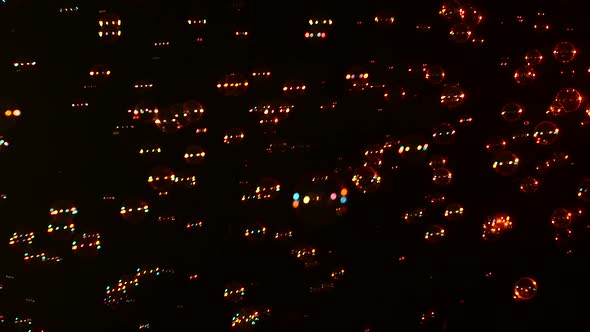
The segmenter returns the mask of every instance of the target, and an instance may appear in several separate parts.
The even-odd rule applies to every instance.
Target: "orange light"
[[[345,188],[343,188],[342,190],[341,188],[340,195],[342,196],[346,196],[348,192],[349,191]]]

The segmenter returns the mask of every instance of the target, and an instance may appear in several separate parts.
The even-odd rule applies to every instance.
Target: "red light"
[[[321,38],[325,38],[326,37],[326,33],[322,33],[321,36]]]
[[[309,38],[310,37],[310,33],[308,32],[306,32],[305,35],[306,38]]]

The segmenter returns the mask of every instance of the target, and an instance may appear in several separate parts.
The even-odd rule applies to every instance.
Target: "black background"
[[[533,124],[543,119],[545,109],[560,88],[575,87],[585,94],[588,80],[584,17],[579,4],[571,0],[531,6],[501,0],[478,6],[486,18],[476,32],[487,40],[483,46],[452,44],[448,38],[449,24],[437,14],[442,3],[419,1],[393,3],[373,1],[335,3],[250,1],[238,12],[231,2],[210,1],[213,5],[138,1],[86,1],[75,15],[60,15],[57,9],[71,5],[55,1],[14,1],[0,7],[0,104],[15,103],[24,113],[17,125],[3,133],[14,144],[0,155],[0,191],[9,194],[0,214],[0,272],[16,277],[0,296],[0,313],[30,316],[47,331],[131,331],[147,321],[156,331],[228,329],[236,306],[224,302],[221,292],[228,281],[256,282],[245,305],[268,305],[273,312],[269,320],[256,329],[263,331],[348,331],[475,330],[535,330],[584,331],[587,293],[585,217],[581,218],[569,256],[554,244],[549,215],[556,207],[585,208],[575,197],[576,185],[587,176],[587,135],[579,125],[582,113],[558,120],[564,134],[553,147],[514,146],[524,165],[515,177],[503,178],[493,172],[484,141],[491,136],[509,136],[519,128],[503,123],[498,112],[507,101],[516,100],[525,105],[528,120]],[[307,228],[298,224],[289,203],[299,177],[311,171],[329,171],[341,166],[339,155],[353,168],[362,163],[363,148],[372,143],[383,143],[387,134],[399,140],[412,132],[429,136],[434,125],[445,121],[455,123],[463,114],[473,117],[473,125],[458,128],[456,143],[448,147],[432,145],[432,151],[448,155],[455,177],[452,186],[442,189],[448,200],[465,205],[466,216],[458,225],[448,224],[448,239],[435,246],[424,243],[422,226],[407,226],[400,219],[406,209],[420,205],[425,195],[440,191],[432,186],[428,167],[402,161],[398,171],[383,170],[384,185],[377,194],[363,195],[353,190],[348,213],[332,228]],[[64,257],[60,264],[24,265],[21,254],[7,246],[8,238],[16,230],[35,230],[42,234],[49,220],[47,211],[54,200],[73,200],[81,211],[76,220],[79,230],[95,230],[103,235],[104,248],[98,257],[77,257],[68,252],[69,243],[40,237],[39,245]],[[156,84],[149,97],[161,106],[194,98],[205,106],[207,134],[199,137],[189,132],[165,135],[150,127],[141,125],[113,137],[114,126],[131,123],[126,111],[142,98],[131,86],[143,78]],[[249,243],[240,236],[243,226],[261,219],[271,228],[281,226],[295,229],[294,244],[313,243],[320,252],[335,251],[322,259],[322,269],[340,265],[347,269],[346,277],[330,294],[310,295],[306,289],[319,272],[304,270],[289,254],[289,244]],[[248,109],[260,102],[280,98],[282,83],[296,78],[307,83],[310,93],[294,101],[295,111],[280,130],[280,137],[293,145],[309,144],[312,148],[270,155],[263,152],[268,142]],[[207,163],[198,170],[199,188],[193,193],[175,193],[164,199],[158,198],[145,181],[151,165],[181,166],[184,147],[200,143],[207,152]],[[139,290],[137,304],[112,310],[102,304],[105,286],[145,265],[175,268],[176,274]],[[391,86],[403,86],[418,97],[388,104],[345,92],[345,72],[358,64]],[[442,65],[447,74],[446,82],[459,82],[467,94],[466,102],[456,111],[447,111],[439,104],[440,88],[404,71],[421,63]],[[541,192],[528,197],[518,191],[518,178],[534,173],[534,166],[555,151],[569,152],[576,165],[545,176]],[[225,97],[216,90],[216,82],[228,73],[250,73],[256,66],[267,66],[273,74],[269,82],[252,86],[244,97]],[[238,180],[254,181],[265,176],[275,177],[282,183],[283,194],[264,206],[244,207]],[[481,222],[493,212],[509,212],[515,221],[515,230],[500,242],[481,242]],[[527,50],[537,48],[546,56],[533,86],[517,87],[511,77]],[[122,200],[143,197],[155,207],[152,218],[139,225],[126,224],[117,214]],[[572,66],[578,74],[568,80],[558,74],[564,67],[552,59],[551,51],[557,41],[571,40],[581,52]],[[121,15],[124,35],[114,44],[106,43],[97,37],[99,11],[104,9]],[[195,234],[187,234],[180,225],[158,225],[153,219],[160,213],[203,217],[206,226]],[[326,41],[312,42],[303,38],[309,17],[330,17],[336,22]],[[532,301],[518,304],[512,300],[513,282],[527,275],[539,282],[539,296]],[[88,81],[88,71],[94,64],[107,64],[113,73],[108,82],[91,91],[80,88]],[[167,152],[153,164],[140,161],[137,150],[142,143],[157,143]],[[194,44],[194,32],[185,22],[194,15],[208,19],[203,47]],[[382,10],[392,11],[397,23],[389,29],[376,29],[371,19]],[[223,145],[224,131],[241,127],[247,136],[239,147]],[[14,72],[12,62],[31,58],[39,63],[32,72]],[[553,28],[543,34],[532,29],[540,10]],[[421,313],[435,309],[438,319],[427,327],[418,324]],[[319,102],[338,99],[338,110],[321,114]],[[70,104],[79,98],[90,102],[88,110],[71,109]],[[248,40],[236,40],[234,30],[249,30]],[[153,48],[156,40],[171,41],[169,49]],[[431,32],[417,32],[416,25],[424,22],[432,26]],[[188,282],[188,274],[199,273],[199,281]],[[510,57],[509,66],[500,67],[501,57]],[[103,195],[115,195],[115,202],[102,201]],[[516,15],[524,16],[524,24],[516,23]],[[23,301],[34,297],[35,305]]]

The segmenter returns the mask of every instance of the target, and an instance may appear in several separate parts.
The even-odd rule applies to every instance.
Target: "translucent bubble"
[[[423,136],[415,134],[412,134],[402,139],[398,148],[398,154],[403,158],[407,160],[416,161],[420,161],[425,159],[427,155],[429,146],[427,139]]]
[[[483,21],[483,17],[477,8],[470,6],[465,6],[460,9],[460,13],[461,21],[465,24],[470,27],[474,27],[478,25]]]
[[[455,108],[463,104],[465,98],[465,94],[463,90],[458,85],[454,84],[448,84],[443,87],[441,94],[441,104],[446,107],[450,109]]]
[[[97,254],[102,249],[102,245],[101,236],[99,233],[91,232],[76,234],[73,239],[71,248],[74,253],[84,255],[89,255],[93,256]]]
[[[204,107],[200,103],[193,100],[189,100],[182,103],[182,111],[181,115],[184,120],[185,125],[194,124],[199,122],[202,118],[204,114]]]
[[[426,80],[430,83],[434,84],[438,84],[442,83],[446,75],[444,69],[440,66],[430,66],[427,70],[425,76]]]
[[[575,46],[570,42],[564,41],[565,42],[560,42],[556,44],[553,50],[553,55],[556,60],[561,63],[568,63],[574,60],[577,54],[577,50]]]
[[[78,215],[79,211],[75,204],[69,200],[58,200],[51,204],[49,212],[52,223],[57,224],[70,223],[76,215]]]
[[[459,44],[467,42],[471,38],[473,33],[471,29],[467,24],[461,23],[457,23],[450,28],[449,34],[451,41]]]
[[[187,148],[185,152],[184,157],[185,162],[191,165],[199,165],[203,163],[204,162],[206,153],[202,147],[196,145],[192,145],[188,147]]]
[[[521,119],[524,113],[524,108],[520,105],[517,103],[513,102],[509,102],[502,107],[501,114],[502,118],[507,122],[512,123],[517,121]]]
[[[445,219],[446,219],[450,221],[456,221],[462,219],[464,214],[464,208],[461,204],[455,203],[451,203],[445,208],[444,215]]]
[[[536,178],[531,176],[528,176],[521,179],[519,186],[520,191],[524,193],[534,193],[538,191],[540,186],[540,182]]]
[[[550,121],[543,121],[535,126],[533,134],[534,139],[536,144],[543,145],[549,145],[555,142],[557,139],[560,131],[556,124]]]
[[[246,294],[246,288],[242,283],[234,282],[230,282],[225,286],[224,295],[224,299],[229,302],[233,303],[237,303],[241,302],[244,298]]]
[[[514,73],[514,79],[517,84],[522,85],[527,85],[533,82],[536,76],[536,73],[532,66],[525,66],[517,69]]]
[[[265,238],[267,233],[267,227],[262,224],[258,222],[249,225],[245,227],[243,233],[244,237],[250,240],[260,240]]]
[[[497,153],[504,150],[508,147],[508,142],[505,138],[499,137],[491,137],[486,140],[486,151],[492,153]]]
[[[2,131],[13,127],[22,116],[22,111],[14,105],[8,103],[2,102],[0,105],[0,109],[2,113],[0,115],[0,131]]]
[[[573,88],[564,88],[558,92],[556,96],[555,101],[559,102],[564,108],[566,112],[571,112],[575,111],[579,109],[582,103],[582,96],[579,91]]]
[[[242,197],[242,201],[270,200],[273,199],[279,195],[281,191],[281,186],[278,180],[270,177],[266,177],[256,182],[254,187],[249,189]]]
[[[526,51],[525,57],[525,61],[528,66],[534,66],[538,65],[542,63],[543,57],[542,53],[538,50],[534,49],[527,52]]]
[[[270,314],[270,309],[259,307],[248,306],[240,309],[232,316],[231,321],[231,328],[239,330],[241,329],[243,330],[250,329],[261,324],[261,322],[267,318]]]
[[[147,181],[150,186],[155,190],[159,192],[167,192],[171,188],[175,181],[175,177],[174,173],[170,168],[163,166],[156,166],[149,171]]]
[[[554,118],[560,117],[566,113],[566,110],[564,106],[558,101],[556,100],[551,103],[546,111],[546,115],[549,117]]]
[[[442,226],[438,225],[429,225],[426,230],[425,233],[424,237],[427,242],[432,243],[437,243],[441,241],[445,238],[446,234],[445,230]]]
[[[434,170],[433,171],[433,176],[432,180],[435,185],[441,186],[445,186],[450,184],[453,176],[451,171],[446,168],[439,168]]]
[[[317,249],[313,246],[309,245],[301,245],[291,250],[291,255],[297,260],[303,263],[305,267],[313,267],[319,264],[317,253]]]
[[[441,193],[437,193],[435,194],[429,195],[425,197],[426,200],[431,206],[436,207],[442,206],[446,201],[446,197]]]
[[[482,227],[482,238],[485,240],[492,240],[496,239],[500,237],[504,234],[512,229],[512,222],[511,217],[507,215],[502,213],[498,213],[487,217]]]
[[[418,207],[420,208],[412,208],[403,213],[403,219],[405,223],[410,224],[418,224],[424,222],[426,215],[426,209],[422,207]]]
[[[502,151],[495,154],[493,163],[492,164],[492,168],[499,174],[503,176],[508,176],[512,175],[516,173],[518,169],[520,160],[515,154],[509,151]]]
[[[578,198],[585,202],[590,202],[590,177],[586,179],[582,180],[578,186],[578,192],[577,194]]]
[[[241,143],[244,139],[245,136],[243,131],[240,129],[234,128],[226,131],[223,142],[226,144],[237,144]]]
[[[384,148],[382,144],[369,144],[365,149],[364,154],[365,162],[366,160],[366,165],[377,167],[381,166],[383,162],[384,152]]]
[[[562,208],[558,208],[553,211],[553,212],[551,216],[551,224],[556,227],[564,229],[569,228],[572,222],[574,217],[573,213],[566,209]]]
[[[376,170],[369,166],[363,166],[356,169],[353,174],[352,181],[356,188],[363,193],[373,192],[379,189],[381,182],[381,178]]]
[[[295,210],[299,219],[303,222],[316,225],[321,224],[329,224],[337,220],[337,218],[346,212],[349,198],[349,192],[342,181],[336,175],[327,173],[305,176],[296,187],[292,199],[292,206]]]
[[[530,133],[530,129],[526,128],[525,129],[521,129],[517,130],[511,135],[511,139],[513,143],[518,144],[526,144],[532,142],[533,135]]]
[[[126,200],[122,203],[120,210],[120,215],[126,220],[130,222],[138,222],[144,220],[150,211],[150,208],[147,202],[142,200],[136,199],[132,199]]]
[[[434,129],[433,135],[433,139],[436,143],[446,145],[446,144],[450,144],[454,142],[456,132],[454,127],[450,124],[448,123],[444,123],[439,125]]]
[[[448,160],[447,157],[440,155],[433,155],[435,156],[431,156],[429,162],[429,168],[430,166],[433,170],[436,169],[441,168],[445,166]]]
[[[446,1],[441,7],[439,11],[439,15],[440,15],[444,18],[449,21],[456,21],[461,19],[461,7],[459,4],[452,1]]]
[[[533,299],[536,296],[538,291],[537,282],[531,278],[527,277],[519,279],[514,285],[513,298],[516,300],[521,301],[525,301]]]
[[[217,84],[217,88],[223,95],[228,96],[239,96],[244,94],[248,89],[249,83],[246,77],[241,74],[233,73],[224,76],[221,80],[219,80]]]

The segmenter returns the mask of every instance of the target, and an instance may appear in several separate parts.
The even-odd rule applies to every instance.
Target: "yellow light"
[[[309,196],[305,196],[303,199],[303,203],[306,204],[308,204],[310,202],[310,198]]]

